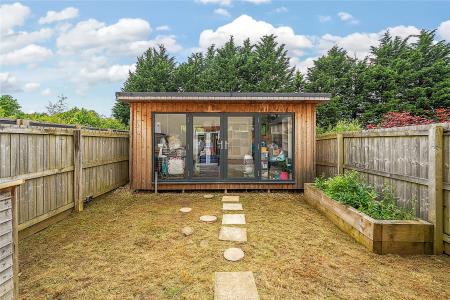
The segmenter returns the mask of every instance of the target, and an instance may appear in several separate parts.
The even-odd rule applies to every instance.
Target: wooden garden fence
[[[316,175],[328,177],[343,173],[347,170],[355,170],[360,172],[367,181],[380,192],[386,184],[392,186],[400,205],[414,207],[416,216],[435,224],[434,237],[434,252],[438,254],[444,252],[450,255],[450,124],[434,124],[399,128],[381,129],[334,134],[318,137],[316,141]]]
[[[128,183],[129,177],[128,167],[129,139],[129,132],[106,130],[98,130],[53,124],[36,123],[20,120],[14,121],[0,120],[0,182],[21,179],[26,181],[17,189],[18,211],[18,227],[20,239],[27,236],[67,216],[74,209],[81,212],[85,199],[96,197]]]

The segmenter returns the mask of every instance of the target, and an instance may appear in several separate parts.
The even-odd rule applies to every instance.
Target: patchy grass
[[[310,298],[384,298],[401,299],[423,298],[450,299],[450,258],[446,256],[426,256],[404,257],[392,255],[381,256],[371,253],[337,228],[323,216],[304,202],[300,194],[275,193],[269,194],[245,193],[240,194],[247,220],[249,242],[239,245],[246,253],[244,260],[236,263],[226,262],[222,251],[235,243],[218,241],[220,222],[205,224],[197,220],[203,214],[214,214],[221,217],[221,206],[219,194],[213,199],[203,199],[202,194],[131,194],[125,189],[121,189],[93,201],[81,214],[74,214],[69,218],[21,242],[20,247],[20,292],[23,299],[41,299],[45,298],[72,299],[213,299],[213,275],[215,271],[253,271],[261,298],[289,299]],[[196,232],[191,236],[183,237],[179,230],[186,225],[192,226]],[[188,214],[182,214],[177,211],[183,206],[190,206],[194,210]]]

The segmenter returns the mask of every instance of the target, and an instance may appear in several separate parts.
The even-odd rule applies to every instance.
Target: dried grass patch
[[[243,261],[231,263],[223,259],[223,250],[236,243],[218,241],[221,211],[220,196],[205,200],[201,194],[156,194],[145,193],[131,194],[124,188],[93,201],[82,214],[77,214],[21,242],[20,249],[20,292],[23,299],[39,299],[46,298],[71,299],[213,299],[213,274],[217,271],[254,271],[259,294],[263,298],[289,299],[312,298],[450,298],[448,287],[450,280],[450,258],[446,256],[426,256],[404,257],[391,255],[381,256],[370,253],[337,228],[323,216],[304,202],[301,194],[275,193],[268,194],[250,193],[240,194],[246,217],[249,242],[239,246],[247,253]],[[217,223],[211,224],[200,223],[197,219],[204,214],[214,214],[220,217]],[[186,225],[193,227],[195,231],[193,235],[185,238],[179,230]],[[178,211],[183,206],[193,207],[192,213],[183,214]]]

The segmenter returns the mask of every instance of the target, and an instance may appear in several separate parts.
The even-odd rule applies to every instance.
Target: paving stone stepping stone
[[[239,202],[239,196],[223,196],[222,198],[222,202]]]
[[[239,248],[229,248],[224,251],[224,258],[228,260],[229,261],[238,261],[244,258],[244,252]]]
[[[246,242],[247,240],[247,230],[246,228],[232,227],[222,226],[219,233],[219,240],[225,241]]]
[[[183,227],[181,231],[185,236],[189,236],[189,235],[193,234],[194,231],[192,227],[186,226],[187,227]]]
[[[253,274],[252,272],[215,272],[214,300],[259,300],[260,298],[256,286]]]
[[[223,203],[223,210],[228,211],[238,211],[243,210],[242,205],[241,203]]]
[[[242,225],[246,224],[245,217],[245,215],[243,214],[224,214],[222,220],[222,224],[225,225]]]
[[[183,213],[188,213],[192,211],[192,208],[188,207],[184,207],[179,210],[179,211]]]
[[[214,198],[214,195],[212,194],[205,194],[203,197],[206,199],[210,199]]]
[[[204,215],[200,217],[200,221],[204,222],[209,223],[215,222],[217,219],[217,217],[216,216],[208,215]]]

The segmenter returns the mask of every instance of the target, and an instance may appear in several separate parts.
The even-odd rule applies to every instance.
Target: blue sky
[[[248,37],[255,42],[264,34],[277,34],[280,42],[285,43],[291,57],[291,64],[304,73],[314,60],[335,44],[346,49],[352,56],[361,57],[368,55],[370,46],[375,45],[381,34],[388,28],[392,34],[404,37],[418,33],[420,29],[437,29],[437,39],[450,40],[450,2],[446,1],[298,1],[254,0],[185,0],[179,1],[32,1],[13,2],[3,1],[0,7],[0,94],[11,94],[19,100],[25,112],[44,111],[48,101],[55,101],[58,95],[63,94],[69,98],[69,106],[79,106],[94,109],[104,115],[110,116],[116,90],[120,90],[129,70],[133,70],[136,57],[149,47],[163,43],[180,63],[193,51],[202,51],[212,43],[222,45],[232,33],[238,42]]]

